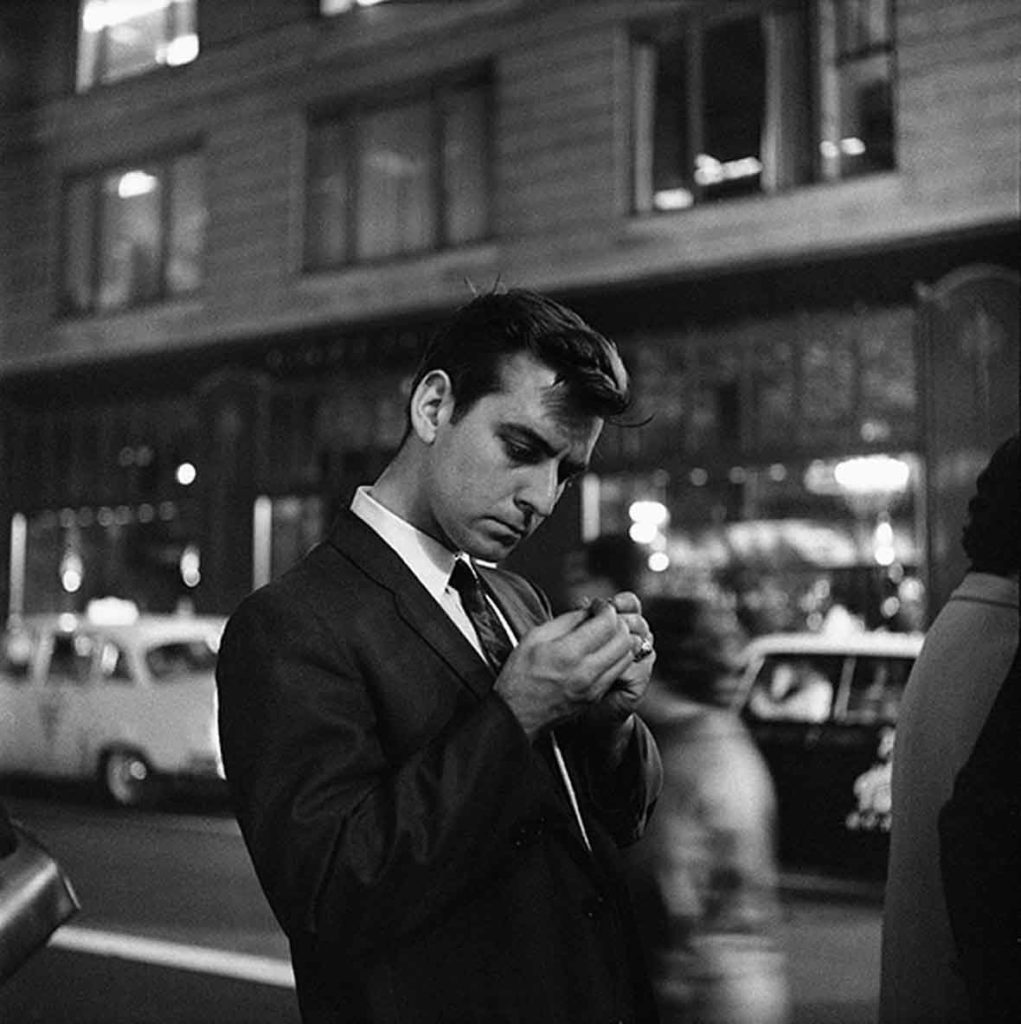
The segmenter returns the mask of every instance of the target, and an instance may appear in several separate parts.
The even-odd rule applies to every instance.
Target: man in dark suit
[[[406,437],[374,486],[360,490],[327,539],[293,569],[241,603],[225,630],[218,668],[222,752],[241,828],[267,898],[289,938],[304,1022],[586,1024],[653,1021],[655,1013],[616,850],[638,838],[660,788],[659,754],[635,710],[650,678],[653,642],[636,597],[628,592],[552,619],[546,598],[523,578],[493,568],[547,517],[571,479],[585,471],[605,419],[628,407],[627,374],[614,346],[568,309],[536,293],[513,291],[479,296],[457,312],[431,342],[412,385]]]

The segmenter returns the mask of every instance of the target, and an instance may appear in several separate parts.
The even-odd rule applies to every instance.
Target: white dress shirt
[[[367,486],[358,487],[351,505],[351,511],[368,525],[396,552],[485,661],[485,657],[479,639],[457,593],[450,585],[450,576],[458,555],[399,516],[388,509],[376,500]],[[513,632],[509,630],[512,641],[516,642]],[[501,615],[501,620],[507,629],[507,624]]]

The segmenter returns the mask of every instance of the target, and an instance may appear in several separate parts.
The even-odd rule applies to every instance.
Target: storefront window
[[[324,502],[318,495],[292,496],[277,497],[259,496],[253,505],[253,587],[261,586],[276,578],[299,561],[302,556],[324,536]]]
[[[912,452],[754,465],[699,466],[681,474],[618,474],[599,479],[600,533],[628,534],[642,552],[646,568],[642,586],[645,592],[705,597],[735,607],[750,635],[780,630],[819,630],[835,619],[827,614],[838,604],[864,628],[919,629],[924,621],[923,542],[920,514],[922,486],[921,460]]]
[[[24,544],[24,581],[18,581],[23,613],[83,611],[91,600],[112,597],[131,602],[144,612],[168,613],[190,604],[195,587],[201,579],[198,543],[198,508],[191,500],[112,506],[86,506],[44,511],[28,516]]]

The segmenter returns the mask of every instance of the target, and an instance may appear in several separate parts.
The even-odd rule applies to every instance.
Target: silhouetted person
[[[950,797],[956,777],[969,756],[1018,647],[1018,578],[1021,561],[1021,491],[1017,434],[1000,446],[977,479],[962,540],[971,567],[932,625],[907,683],[899,712],[892,771],[892,829],[883,923],[880,1024],[955,1024],[972,1021],[964,978],[959,965],[943,888],[937,823],[940,810]]]

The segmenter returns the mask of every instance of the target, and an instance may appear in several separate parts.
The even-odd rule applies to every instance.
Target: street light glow
[[[834,477],[837,483],[842,489],[851,494],[897,493],[906,490],[910,477],[910,466],[903,460],[884,455],[870,455],[843,460],[834,467]]]

